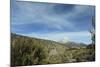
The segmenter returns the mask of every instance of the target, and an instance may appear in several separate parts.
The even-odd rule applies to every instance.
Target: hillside
[[[32,65],[45,64],[50,64],[65,63],[75,62],[79,62],[94,61],[95,59],[95,52],[93,47],[91,48],[87,48],[87,47],[85,44],[84,46],[76,43],[72,43],[74,42],[64,44],[53,41],[41,39],[28,37],[26,36],[19,35],[11,33],[11,65],[14,66]],[[75,46],[73,45],[75,44]]]

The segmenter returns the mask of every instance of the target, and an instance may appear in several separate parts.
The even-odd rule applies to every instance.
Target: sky
[[[91,30],[91,25],[92,19],[91,21],[92,16],[95,16],[95,7],[93,6],[87,5],[69,4],[65,4],[49,3],[33,2],[21,2],[13,0],[11,0],[11,32],[14,33],[23,35],[31,37],[34,37],[38,38],[51,40],[56,41],[73,41],[75,42],[88,44],[91,43],[91,35],[89,32],[90,28]]]

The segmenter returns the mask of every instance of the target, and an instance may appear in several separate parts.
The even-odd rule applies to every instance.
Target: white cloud
[[[85,6],[81,6],[77,5],[79,6],[76,5],[74,11],[75,12],[69,12],[62,15],[61,14],[59,15],[55,15],[51,14],[54,13],[52,11],[54,6],[58,4],[51,4],[43,3],[45,4],[41,3],[29,2],[16,2],[16,6],[14,7],[18,7],[17,13],[14,14],[14,16],[12,16],[11,21],[12,23],[10,24],[15,25],[25,24],[29,24],[34,23],[32,24],[37,23],[44,24],[48,26],[50,28],[55,28],[61,30],[63,30],[64,27],[73,28],[74,28],[74,24],[76,23],[69,20],[70,18],[74,18],[78,15],[83,13],[89,9],[89,7]]]
[[[54,28],[52,27],[59,29],[60,31],[65,27],[67,27],[71,29],[71,28],[74,29],[74,26],[75,22],[70,21],[69,18],[75,18],[80,15],[85,13],[88,12],[88,13],[92,11],[88,11],[88,9],[91,9],[87,6],[81,6],[77,5],[79,6],[76,5],[74,10],[73,12],[69,12],[61,15],[62,14],[58,15],[60,14],[56,15],[54,14],[53,16],[52,12],[53,8],[55,5],[56,4],[50,4],[36,3],[28,2],[30,3],[26,2],[17,2],[16,5],[18,8],[17,13],[14,13],[14,14],[11,19],[12,25],[28,24],[35,23],[41,23],[45,24],[50,28]],[[88,40],[92,37],[90,37],[90,33],[86,31],[82,31],[80,32],[55,32],[39,34],[39,33],[24,34],[22,35],[32,36],[30,37],[35,37],[43,39],[53,40],[55,41],[59,41],[64,39],[65,40],[71,40],[75,41],[84,42],[87,40],[90,41]],[[83,39],[87,38],[86,39],[86,40]],[[82,38],[83,40],[83,41],[81,40]]]
[[[50,40],[57,41],[64,41],[62,40],[66,41],[64,40],[69,41],[81,42],[88,44],[86,43],[91,43],[90,39],[91,41],[91,36],[89,32],[87,31],[83,31],[79,32],[58,32],[46,33],[40,34],[36,33],[26,34],[22,34],[24,35],[32,37],[36,37],[37,38]],[[87,42],[85,42],[85,41],[86,41]]]

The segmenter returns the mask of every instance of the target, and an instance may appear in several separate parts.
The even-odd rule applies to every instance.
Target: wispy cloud
[[[82,32],[82,31],[88,31],[90,29],[90,23],[91,23],[91,16],[93,16],[95,14],[94,10],[96,10],[94,9],[95,7],[94,6],[87,6],[87,5],[72,5],[72,4],[69,5],[70,4],[38,3],[38,2],[19,2],[18,1],[16,2],[16,1],[11,0],[11,3],[12,5],[11,5],[11,31],[15,33],[25,34],[25,35],[33,36],[33,35],[37,37],[40,37],[40,38],[47,38],[48,39],[56,40],[61,38],[62,39],[63,37],[67,36],[67,39],[73,40],[73,41],[76,41],[76,40],[80,42],[82,42],[80,40],[84,39],[83,41],[85,42],[84,40],[85,40],[85,37],[87,38],[86,40],[87,40],[86,42],[90,40],[88,40],[90,38],[90,35],[87,36],[86,32]],[[82,39],[76,39],[77,37]],[[85,37],[83,37],[83,33]],[[55,32],[57,32],[56,34]],[[85,34],[86,34],[86,37]],[[60,32],[58,33],[58,32]],[[72,32],[74,32],[72,33]],[[81,33],[80,33],[81,32]],[[89,38],[88,37],[89,37]]]

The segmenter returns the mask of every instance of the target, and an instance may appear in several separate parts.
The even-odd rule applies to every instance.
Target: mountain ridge
[[[87,45],[83,43],[78,43],[69,41],[65,43],[63,43],[59,41],[50,40],[44,39],[33,37],[31,37],[23,35],[12,33],[11,32],[11,36],[12,38],[15,34],[15,36],[26,37],[28,38],[40,40],[49,41],[61,44],[67,46],[71,46],[69,47],[74,46],[79,47],[83,46],[81,47],[86,47]],[[81,45],[80,46],[80,44],[81,44]]]
[[[11,65],[14,66],[18,66],[33,65],[49,64],[67,63],[78,62],[94,61],[95,57],[94,59],[94,50],[93,48],[89,48],[89,46],[87,50],[87,46],[83,47],[85,46],[74,46],[74,48],[72,44],[71,46],[69,42],[69,45],[64,44],[53,41],[41,39],[28,37],[29,36],[24,36],[16,34],[11,33]]]

